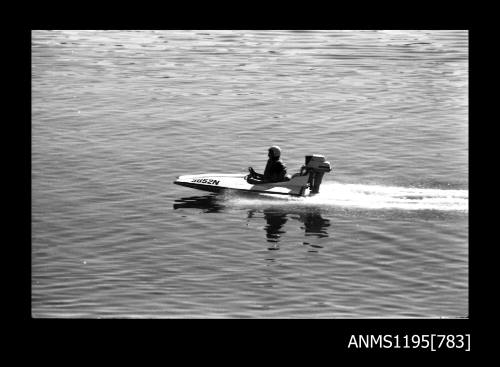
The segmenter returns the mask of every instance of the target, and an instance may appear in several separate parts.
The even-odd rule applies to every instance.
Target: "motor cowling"
[[[330,172],[332,169],[330,163],[331,162],[326,161],[325,157],[322,155],[306,155],[305,158],[305,166],[311,170],[312,170],[316,172]]]

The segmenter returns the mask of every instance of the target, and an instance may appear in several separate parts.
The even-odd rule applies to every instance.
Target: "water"
[[[468,314],[468,39],[467,31],[133,31],[65,31],[32,31],[32,314],[36,317],[196,317],[323,318],[462,317]],[[298,171],[307,153],[325,154],[335,169],[325,176],[320,195],[310,198],[275,198],[261,195],[211,194],[171,184],[178,175],[212,172],[241,173],[250,165],[262,173],[267,159],[267,147],[279,144],[290,173]]]

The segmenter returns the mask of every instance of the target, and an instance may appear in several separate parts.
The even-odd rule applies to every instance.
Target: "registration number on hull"
[[[203,178],[204,179],[192,179],[191,183],[197,183],[213,185],[219,185],[219,180]]]

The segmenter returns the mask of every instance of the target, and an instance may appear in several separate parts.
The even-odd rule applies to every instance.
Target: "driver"
[[[255,172],[252,167],[248,168],[250,173],[247,177],[247,181],[250,183],[270,183],[275,182],[286,181],[288,178],[286,170],[286,166],[280,158],[281,154],[281,149],[277,146],[271,146],[268,151],[268,156],[269,158],[263,175]]]

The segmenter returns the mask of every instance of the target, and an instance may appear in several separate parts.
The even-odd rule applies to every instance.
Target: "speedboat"
[[[301,167],[300,171],[290,176],[288,175],[287,180],[281,182],[263,183],[255,183],[250,179],[249,174],[226,174],[212,173],[193,175],[186,175],[178,176],[174,183],[175,184],[209,192],[219,192],[229,190],[260,193],[265,194],[273,194],[297,196],[307,196],[319,193],[319,190],[324,174],[332,170],[330,163],[326,161],[324,155],[305,155],[305,164]]]

